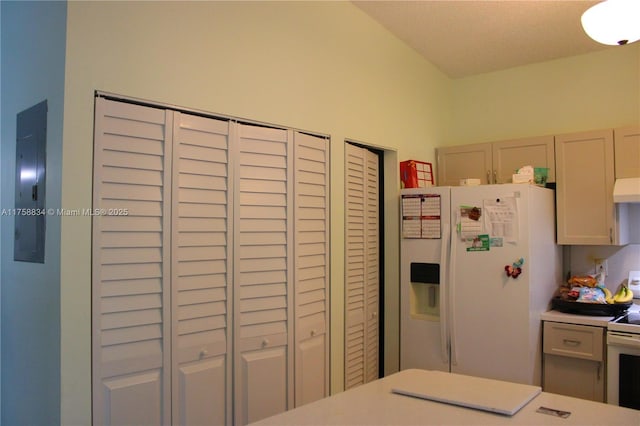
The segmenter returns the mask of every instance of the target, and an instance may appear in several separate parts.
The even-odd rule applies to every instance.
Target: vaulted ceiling
[[[464,0],[364,1],[354,0],[354,4],[423,56],[450,77],[457,78],[521,66],[616,47],[602,45],[590,39],[581,28],[580,18],[583,12],[598,1],[572,0]]]

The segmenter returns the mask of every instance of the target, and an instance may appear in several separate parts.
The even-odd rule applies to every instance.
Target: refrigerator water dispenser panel
[[[426,320],[439,321],[439,295],[440,273],[440,265],[435,263],[424,263],[412,262],[410,265],[410,283],[411,287],[410,296],[410,313],[413,318]]]

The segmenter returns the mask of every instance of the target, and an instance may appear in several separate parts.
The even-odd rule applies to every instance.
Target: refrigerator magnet
[[[490,250],[490,240],[489,235],[486,234],[482,235],[478,235],[471,240],[471,246],[466,249],[467,252],[488,251]]]
[[[504,269],[508,277],[510,277],[516,279],[522,272],[522,267],[524,263],[524,259],[520,258],[511,265],[506,265]]]
[[[502,237],[491,237],[490,240],[490,247],[503,247],[503,243],[504,241]]]

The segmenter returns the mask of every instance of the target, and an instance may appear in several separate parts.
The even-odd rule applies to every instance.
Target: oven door
[[[608,331],[607,336],[607,403],[636,409],[640,409],[640,359],[640,334],[612,331]]]

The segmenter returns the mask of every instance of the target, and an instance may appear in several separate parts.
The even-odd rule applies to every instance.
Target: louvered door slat
[[[171,168],[171,117],[163,110],[117,102],[100,98],[96,102],[94,161],[94,209],[121,209],[129,214],[118,216],[93,216],[93,319],[94,424],[103,424],[113,420],[110,413],[115,413],[128,424],[152,420],[162,423],[170,422],[169,387],[170,379],[168,324],[162,320],[168,316],[169,256],[162,246],[168,243],[169,217],[165,215],[165,208],[170,202],[170,179],[165,174]],[[139,401],[134,401],[124,396],[133,393],[139,395]]]

